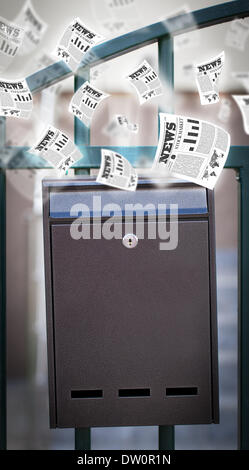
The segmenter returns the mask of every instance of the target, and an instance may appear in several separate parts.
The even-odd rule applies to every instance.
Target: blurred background
[[[48,411],[45,305],[45,292],[43,266],[43,245],[41,195],[41,178],[55,175],[54,170],[7,170],[7,291],[8,367],[8,449],[72,449],[74,445],[74,430],[50,430]],[[160,109],[166,112],[173,102],[175,113],[202,118],[223,127],[231,134],[231,145],[249,145],[249,137],[244,130],[240,111],[233,98],[232,94],[247,94],[249,90],[249,80],[239,81],[233,76],[233,72],[249,72],[249,60],[248,56],[249,36],[242,39],[237,47],[229,42],[229,34],[234,24],[229,22],[222,25],[194,31],[175,38],[175,93],[163,82],[164,96],[160,98]],[[221,417],[219,425],[176,427],[176,449],[235,449],[237,444],[237,226],[238,214],[238,184],[235,171],[224,169],[215,189],[217,258],[220,405]],[[1,78],[24,78],[55,60],[52,54],[64,30],[73,18],[80,17],[85,24],[108,39],[158,21],[162,21],[182,10],[192,11],[224,2],[208,0],[189,0],[186,4],[179,0],[133,0],[119,3],[111,0],[64,0],[44,1],[32,0],[33,9],[48,27],[36,48],[20,55],[1,74]],[[149,146],[156,146],[158,138],[158,121],[157,117],[159,101],[155,99],[141,106],[132,88],[124,77],[145,59],[158,71],[157,45],[153,44],[101,64],[91,69],[91,82],[110,96],[100,104],[93,118],[91,128],[91,145]],[[27,121],[9,118],[7,124],[7,144],[13,146],[32,146],[45,125],[50,123],[64,131],[73,138],[74,118],[68,111],[68,106],[73,94],[74,81],[72,77],[34,96],[33,118]],[[158,427],[125,427],[121,428],[98,428],[92,430],[92,449],[158,449]],[[225,50],[225,63],[220,79],[220,102],[210,106],[201,106],[192,69],[194,64],[213,57]],[[112,135],[105,130],[115,113],[125,114],[130,121],[139,125],[139,133]],[[25,4],[24,0],[1,0],[1,16],[13,22]],[[137,163],[141,168],[149,164],[141,154]]]

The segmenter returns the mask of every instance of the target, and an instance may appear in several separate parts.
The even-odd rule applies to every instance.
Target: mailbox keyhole
[[[132,234],[126,234],[123,238],[123,245],[127,247],[128,248],[132,248],[136,247],[137,243],[138,243],[138,239],[136,235]]]

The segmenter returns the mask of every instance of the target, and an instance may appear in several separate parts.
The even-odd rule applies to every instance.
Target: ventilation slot
[[[119,389],[119,397],[129,398],[132,397],[146,397],[150,396],[150,389],[148,388],[138,388],[136,389]]]
[[[198,388],[196,387],[176,387],[174,388],[166,388],[166,396],[196,396],[198,393]]]
[[[103,390],[98,389],[100,390],[75,390],[71,391],[71,398],[76,399],[80,399],[97,398],[102,398],[103,396]]]

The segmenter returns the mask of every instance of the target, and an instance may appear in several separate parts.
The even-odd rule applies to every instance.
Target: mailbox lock
[[[137,246],[138,240],[137,236],[133,234],[126,234],[123,238],[123,245],[128,248],[133,248]]]

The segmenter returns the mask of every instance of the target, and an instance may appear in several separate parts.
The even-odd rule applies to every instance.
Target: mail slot
[[[43,181],[43,203],[49,387],[50,417],[51,427],[74,427],[197,424],[215,423],[219,420],[218,387],[216,288],[214,213],[213,192],[193,184],[178,181],[164,187],[158,181],[139,180],[136,192],[123,191],[98,184],[90,176]],[[158,236],[163,223],[177,224],[178,241],[174,246],[160,248],[160,243],[167,243]],[[106,238],[101,231],[105,224],[116,222],[120,237],[113,237],[110,229]],[[169,210],[172,204],[177,208],[178,219],[172,220]],[[153,236],[149,236],[150,221],[158,226]],[[135,204],[137,208],[136,215],[131,208]],[[73,236],[72,226],[78,235]]]

